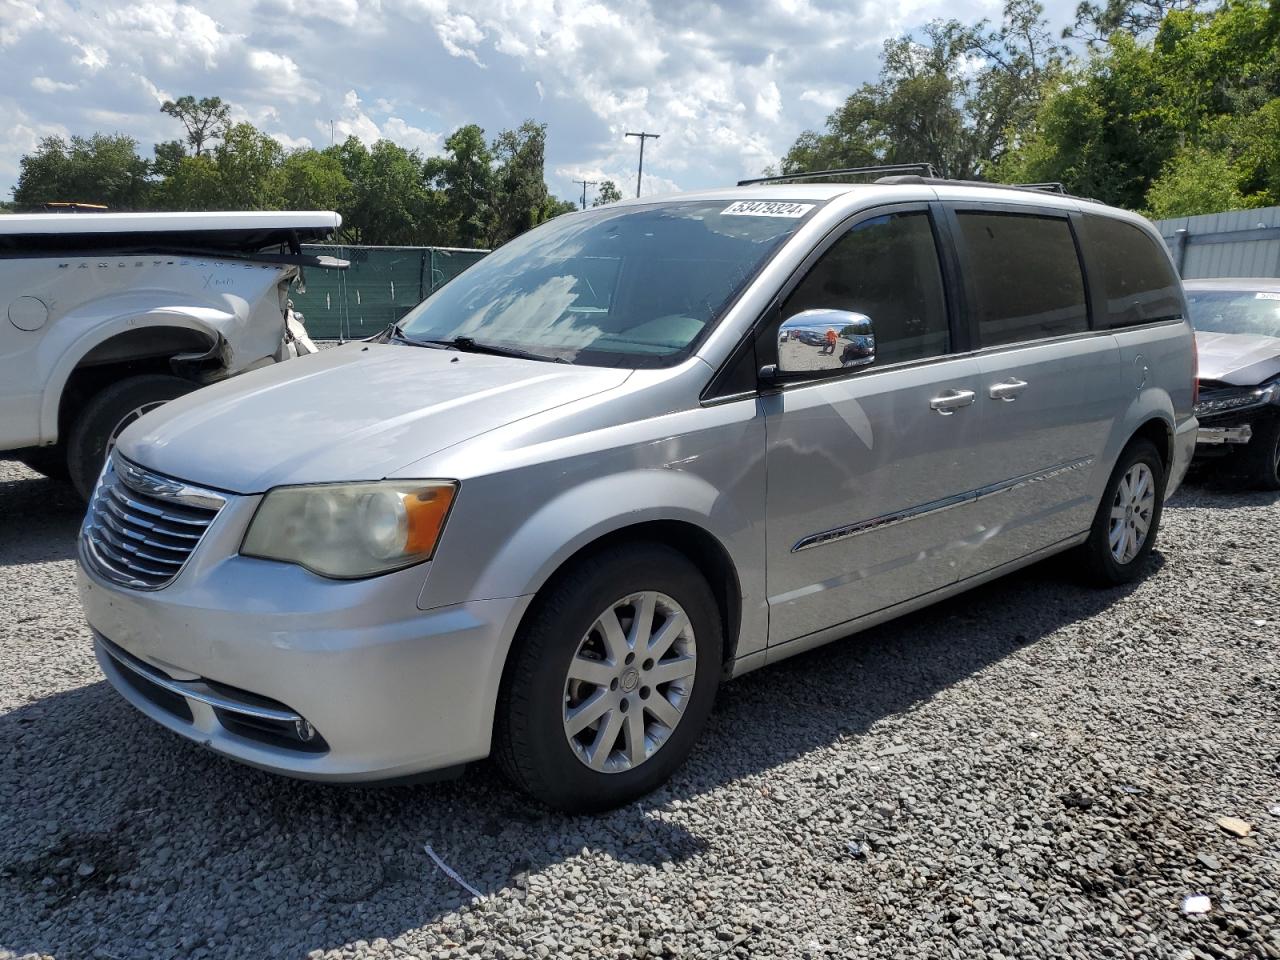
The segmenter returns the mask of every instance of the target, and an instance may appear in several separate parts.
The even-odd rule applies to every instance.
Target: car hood
[[[625,381],[631,371],[577,366],[391,344],[355,343],[246,374],[182,397],[139,419],[121,435],[117,450],[126,457],[150,469],[194,483],[237,493],[259,493],[277,485],[381,479],[424,457],[514,421],[617,387]]]
[[[1199,366],[1198,378],[1242,386],[1259,384],[1280,372],[1280,339],[1263,335],[1196,332]]]

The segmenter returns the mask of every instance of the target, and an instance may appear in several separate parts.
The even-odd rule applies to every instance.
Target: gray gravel
[[[98,674],[74,596],[71,553],[80,508],[65,487],[3,462],[0,466],[0,956],[129,957],[1045,957],[1280,958],[1280,808],[1280,683],[1276,573],[1280,546],[1278,497],[1191,486],[1167,510],[1154,574],[1137,588],[1098,592],[1073,585],[1066,563],[1052,561],[954,601],[728,685],[694,758],[666,790],[601,819],[554,816],[515,797],[486,765],[449,784],[372,790],[292,783],[227,762],[154,726],[116,697]],[[485,898],[477,903],[433,863],[425,843]],[[1212,898],[1207,915],[1182,916],[1182,899],[1198,893]],[[1225,816],[1252,825],[1243,839],[1216,825]]]

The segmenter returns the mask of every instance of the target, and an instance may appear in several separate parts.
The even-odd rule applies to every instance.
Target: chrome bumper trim
[[[279,710],[245,703],[216,693],[199,681],[175,681],[160,671],[122,650],[99,635],[98,640],[102,648],[117,665],[174,695],[206,704],[212,708],[259,719],[290,723],[296,723],[303,720],[300,715],[291,711]]]
[[[1217,445],[1222,444],[1246,444],[1252,439],[1252,426],[1248,424],[1235,427],[1200,427],[1197,432],[1196,443],[1201,444]]]

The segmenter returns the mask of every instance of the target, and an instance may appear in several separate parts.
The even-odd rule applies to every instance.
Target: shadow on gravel
[[[1233,510],[1243,506],[1264,507],[1280,501],[1280,491],[1265,491],[1252,488],[1231,477],[1217,475],[1206,469],[1190,474],[1178,492],[1166,505],[1166,510],[1189,509],[1222,509]]]
[[[413,787],[345,788],[289,781],[242,767],[171,735],[132,710],[102,682],[36,701],[0,716],[0,930],[0,949],[69,956],[302,956],[309,950],[400,934],[440,920],[470,899],[423,852],[425,842],[481,893],[525,885],[525,874],[583,851],[625,872],[699,856],[708,841],[651,815],[654,811],[744,778],[764,774],[800,755],[842,739],[858,740],[880,719],[902,713],[1068,623],[1093,616],[1132,589],[1097,590],[1075,585],[1065,561],[1049,561],[919,613],[727,684],[699,748],[673,782],[642,802],[597,818],[572,818],[544,811],[512,792],[486,764],[455,782]],[[723,830],[739,829],[741,814],[726,806]]]
[[[36,563],[69,559],[74,556],[76,539],[85,508],[69,483],[29,473],[25,478],[0,480],[0,565]]]

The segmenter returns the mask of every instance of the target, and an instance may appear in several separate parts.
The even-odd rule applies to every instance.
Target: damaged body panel
[[[312,258],[301,255],[299,244],[329,238],[341,222],[337,214],[324,212],[275,213],[43,215],[0,218],[0,298],[9,316],[0,322],[0,450],[37,454],[39,470],[71,458],[78,423],[104,391],[130,378],[148,378],[149,388],[122,399],[128,416],[195,388],[296,355],[295,339],[288,333],[289,289]],[[109,445],[119,431],[113,423],[104,437],[83,437],[89,446]],[[81,450],[79,459],[101,461],[95,450]]]

